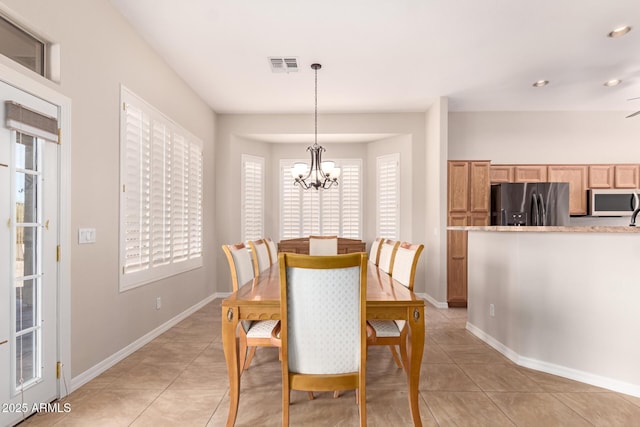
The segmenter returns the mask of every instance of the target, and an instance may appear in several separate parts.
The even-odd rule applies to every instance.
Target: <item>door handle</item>
[[[3,340],[5,341],[1,341],[0,344],[1,345],[5,344],[9,341],[7,340]]]

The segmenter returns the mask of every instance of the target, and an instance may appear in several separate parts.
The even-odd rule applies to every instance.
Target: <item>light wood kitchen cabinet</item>
[[[640,188],[640,165],[636,164],[621,164],[615,165],[614,172],[614,188]]]
[[[547,165],[514,165],[514,182],[547,182]]]
[[[588,170],[588,188],[605,189],[614,188],[614,165],[589,165]]]
[[[547,177],[549,182],[567,182],[570,184],[569,207],[569,211],[570,215],[587,215],[587,178],[589,167],[586,165],[548,165],[548,173]]]
[[[478,226],[489,225],[490,197],[490,161],[448,161],[448,225],[455,226],[477,225]],[[447,232],[447,299],[449,306],[466,307],[467,299],[467,231],[448,231]]]
[[[490,165],[490,179],[491,183],[507,183],[514,182],[514,166],[510,165]]]

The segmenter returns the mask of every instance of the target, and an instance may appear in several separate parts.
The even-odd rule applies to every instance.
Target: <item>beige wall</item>
[[[215,292],[215,268],[213,248],[214,236],[214,158],[215,114],[163,61],[131,28],[106,0],[32,0],[3,0],[4,4],[32,28],[61,45],[61,81],[59,85],[49,84],[72,100],[71,241],[71,369],[74,377],[92,367],[178,314]],[[118,286],[119,142],[119,106],[120,84],[123,84],[204,141],[205,182],[204,207],[204,267],[199,269],[122,293]],[[76,238],[78,227],[96,227],[97,243],[79,246]],[[162,310],[155,310],[155,297],[162,297]]]
[[[448,155],[450,159],[488,159],[495,163],[635,163],[640,162],[640,119],[636,118],[625,119],[626,114],[622,112],[468,112],[464,113],[449,113],[449,148]]]
[[[306,144],[286,143],[267,143],[250,140],[246,135],[257,134],[277,135],[308,134],[313,131],[313,115],[218,115],[216,139],[216,190],[218,203],[216,207],[218,292],[227,292],[231,289],[228,265],[219,246],[225,243],[235,243],[241,240],[241,222],[237,211],[240,206],[240,160],[243,153],[264,156],[268,171],[266,189],[267,211],[265,234],[279,241],[279,161],[283,158],[307,158]],[[413,190],[424,187],[425,174],[412,172],[421,169],[425,154],[425,133],[424,114],[418,113],[400,114],[319,114],[319,134],[390,134],[395,135],[365,143],[339,143],[323,144],[327,150],[327,158],[362,158],[364,176],[363,202],[364,216],[363,239],[370,243],[375,237],[375,162],[377,156],[400,151],[401,163],[401,238],[412,242],[424,242],[425,192]],[[420,264],[416,281],[416,291],[424,292],[424,266]]]

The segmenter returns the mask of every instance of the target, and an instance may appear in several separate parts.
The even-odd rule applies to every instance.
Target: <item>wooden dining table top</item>
[[[389,305],[397,304],[405,307],[413,305],[424,306],[424,300],[416,295],[406,287],[371,262],[367,262],[367,293],[366,298],[368,307],[374,306],[378,303]],[[223,305],[234,305],[238,303],[253,305],[264,305],[279,304],[280,298],[280,273],[278,264],[273,264],[270,268],[261,272],[259,276],[242,286],[223,301]]]

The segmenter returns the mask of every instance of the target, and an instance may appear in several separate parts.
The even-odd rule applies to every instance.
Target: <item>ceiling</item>
[[[533,2],[509,0],[184,0],[109,0],[131,24],[184,80],[218,113],[310,113],[314,107],[314,77],[310,65],[315,62],[323,64],[318,73],[318,113],[423,112],[440,96],[449,97],[449,111],[538,111],[611,110],[631,112],[640,109],[640,100],[626,101],[640,95],[640,0],[540,0]],[[299,72],[272,73],[268,57],[297,57]],[[636,26],[625,37],[607,38],[609,31],[624,25]],[[622,84],[605,88],[603,82],[621,78]],[[538,80],[549,80],[547,87],[536,88],[531,85]]]

